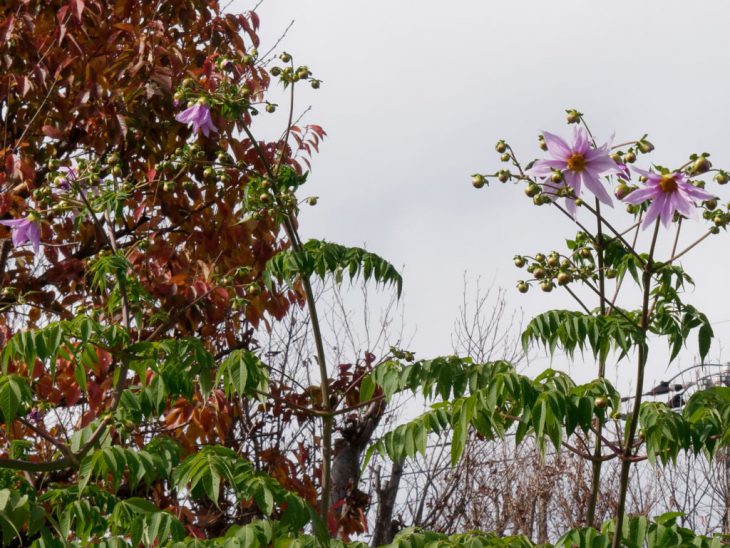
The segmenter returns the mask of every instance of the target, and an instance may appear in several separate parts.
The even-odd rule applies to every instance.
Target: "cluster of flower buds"
[[[318,89],[321,84],[321,80],[313,78],[310,70],[306,65],[295,67],[292,62],[292,56],[284,51],[279,57],[280,61],[289,66],[281,67],[275,66],[270,69],[270,74],[278,79],[286,86],[302,80],[308,81],[313,89]]]
[[[571,242],[572,252],[570,256],[564,256],[555,251],[548,254],[538,253],[533,257],[520,255],[515,256],[513,260],[516,267],[524,269],[533,276],[531,280],[520,280],[517,284],[518,291],[525,294],[533,282],[539,283],[541,289],[545,292],[551,292],[556,286],[565,286],[577,280],[595,280],[598,276],[591,242],[587,234],[579,232],[575,241]],[[606,268],[605,273],[606,278],[611,279],[616,277],[616,271],[612,268]]]
[[[389,352],[393,357],[397,359],[402,360],[409,362],[413,362],[415,360],[415,356],[414,352],[406,350],[401,349],[393,346],[390,346]]]

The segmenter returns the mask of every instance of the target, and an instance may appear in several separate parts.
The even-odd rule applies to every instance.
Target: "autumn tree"
[[[3,170],[0,174],[0,244],[2,376],[0,382],[1,501],[3,540],[36,545],[194,542],[223,536],[245,545],[252,536],[265,544],[277,536],[298,535],[312,519],[320,537],[330,519],[330,485],[335,417],[349,398],[348,385],[330,385],[310,278],[340,270],[400,286],[400,277],[392,266],[371,253],[317,241],[301,242],[297,230],[298,188],[306,182],[308,161],[326,133],[318,125],[294,126],[292,104],[285,111],[281,139],[264,142],[254,137],[255,118],[276,112],[266,93],[273,80],[292,91],[298,85],[320,86],[309,70],[284,52],[277,58],[259,49],[257,13],[225,14],[216,1],[130,1],[72,0],[68,2],[8,2],[0,10]],[[257,353],[255,330],[281,320],[291,307],[309,306],[317,357],[309,363],[321,377],[319,395],[298,403],[291,386],[282,383]],[[252,448],[252,431],[271,427],[253,416],[262,410],[272,419],[294,420],[297,412],[316,423],[322,453],[316,470],[305,471],[286,456],[275,439]]]

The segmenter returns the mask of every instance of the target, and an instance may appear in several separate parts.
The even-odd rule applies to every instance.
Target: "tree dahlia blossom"
[[[608,143],[596,148],[591,145],[583,128],[575,128],[572,146],[558,136],[547,132],[543,132],[545,143],[552,158],[539,160],[525,173],[532,176],[543,177],[549,177],[556,171],[562,172],[564,187],[557,183],[546,183],[550,189],[557,191],[565,187],[572,189],[574,197],[567,198],[567,206],[570,213],[574,215],[575,211],[575,198],[580,196],[583,184],[602,202],[612,206],[612,201],[601,180],[601,176],[616,173],[621,173],[621,169],[610,157]]]
[[[12,240],[14,247],[18,247],[28,242],[32,244],[35,253],[38,253],[40,245],[40,225],[30,214],[27,218],[23,219],[0,220],[0,224],[11,228]]]
[[[648,200],[652,200],[642,224],[643,229],[654,222],[658,217],[666,228],[671,224],[675,211],[688,218],[697,218],[693,202],[697,200],[704,201],[715,197],[701,188],[696,187],[689,182],[686,174],[679,172],[660,174],[651,172],[637,168],[631,168],[636,172],[646,178],[645,188],[635,190],[624,197],[623,201],[632,204],[640,204]]]
[[[179,122],[189,124],[195,132],[202,132],[205,137],[208,137],[210,132],[218,132],[218,128],[213,124],[209,107],[203,103],[199,102],[181,112],[174,118]]]

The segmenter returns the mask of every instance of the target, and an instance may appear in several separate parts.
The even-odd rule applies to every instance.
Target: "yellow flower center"
[[[574,153],[568,158],[567,162],[567,166],[569,170],[576,172],[580,172],[584,170],[586,161],[584,156],[582,154]]]
[[[660,178],[659,187],[665,192],[675,192],[678,187],[677,183],[673,175],[665,175]]]

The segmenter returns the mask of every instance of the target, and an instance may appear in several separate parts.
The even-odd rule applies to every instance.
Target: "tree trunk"
[[[375,547],[390,543],[399,528],[393,519],[393,511],[403,471],[403,460],[392,463],[390,479],[385,484],[381,485],[379,474],[376,477],[375,489],[378,500],[377,516],[373,530],[373,536],[370,544]]]

